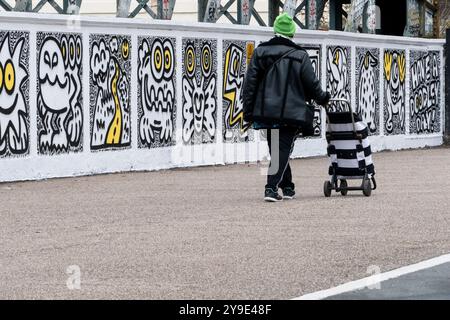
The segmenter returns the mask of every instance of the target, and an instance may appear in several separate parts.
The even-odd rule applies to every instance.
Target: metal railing
[[[268,0],[268,15],[267,20],[264,20],[261,14],[256,10],[254,5],[256,0],[198,0],[198,21],[203,22],[216,22],[223,16],[233,23],[238,24],[248,25],[253,17],[260,26],[272,26],[281,9],[288,12],[294,17],[294,21],[302,28],[317,29],[319,21],[323,13],[325,5],[328,0]],[[116,16],[123,17],[133,18],[142,13],[146,14],[154,19],[160,19],[171,20],[173,14],[176,0],[156,0],[156,12],[151,0],[116,0]],[[82,0],[62,0],[58,1],[54,0],[0,0],[0,8],[7,11],[38,12],[42,10],[44,6],[49,5],[59,14],[79,14],[80,8],[82,4]],[[236,14],[233,14],[230,9],[234,4],[236,7]],[[305,17],[304,21],[300,21],[299,16]],[[14,1],[14,6],[10,3]]]
[[[38,12],[47,4],[54,8],[57,13],[62,14],[78,14],[81,6],[82,0],[62,0],[62,8],[57,1],[53,0],[39,0],[35,6],[33,6],[32,0],[16,0],[14,6],[9,2],[5,0],[0,0],[0,6],[3,10],[8,11],[36,12]]]

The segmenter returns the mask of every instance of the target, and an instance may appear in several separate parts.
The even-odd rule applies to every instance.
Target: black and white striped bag
[[[327,132],[328,152],[331,162],[329,169],[329,174],[332,175],[335,173],[338,179],[359,179],[364,177],[367,169],[368,178],[371,178],[375,173],[370,143],[368,137],[369,132],[367,126],[358,115],[354,114],[355,128],[357,133],[362,138],[361,142],[354,136],[352,121],[350,112],[342,112],[340,113],[328,113]]]

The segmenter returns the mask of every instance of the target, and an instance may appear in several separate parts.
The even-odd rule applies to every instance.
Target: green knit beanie
[[[295,33],[296,29],[295,22],[294,24],[293,18],[286,13],[281,13],[276,19],[274,25],[274,32],[288,37],[293,37]]]

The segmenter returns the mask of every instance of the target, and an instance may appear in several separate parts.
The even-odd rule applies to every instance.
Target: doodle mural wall
[[[175,54],[176,42],[174,38],[151,38],[139,37],[138,68],[138,117],[139,137],[138,141],[139,147],[157,147],[170,146],[175,144],[176,121],[176,76],[175,72],[176,64]]]
[[[350,102],[351,96],[351,47],[329,46],[327,48],[326,68],[327,78],[327,89],[331,94],[332,98],[344,99]],[[347,110],[347,104],[340,102],[333,102],[329,104],[330,110],[339,111]]]
[[[385,50],[384,53],[384,126],[386,135],[404,134],[406,131],[406,80],[406,58],[404,50]]]
[[[227,26],[200,24],[188,31],[185,24],[170,23],[170,27],[157,23],[126,22],[104,18],[100,24],[92,18],[80,17],[81,24],[77,28],[69,27],[65,18],[58,15],[34,18],[26,21],[0,14],[0,182],[137,170],[153,170],[180,167],[264,160],[267,156],[267,144],[261,131],[255,131],[243,120],[242,111],[243,83],[249,61],[258,44],[274,36],[271,30],[250,27],[246,34]],[[443,121],[445,111],[443,41],[436,40],[357,35],[309,31],[301,34],[296,40],[309,54],[313,68],[322,84],[334,97],[352,101],[354,109],[368,125],[374,151],[442,145],[443,139]],[[325,110],[315,104],[314,139],[298,138],[293,149],[293,157],[317,156],[326,154],[326,142],[324,134]],[[346,110],[345,103],[333,103],[332,110]]]
[[[380,98],[379,90],[380,86],[380,65],[379,58],[380,50],[376,48],[371,49],[358,47],[356,50],[356,67],[355,71],[356,83],[356,111],[367,125],[369,129],[370,134],[375,135],[379,133]]]
[[[91,149],[95,150],[125,148],[131,145],[130,103],[131,63],[130,61],[131,43],[131,37],[118,35],[94,34],[89,37],[90,49],[90,111],[91,129]]]
[[[301,47],[303,47],[307,52],[310,58],[314,71],[317,77],[321,82],[321,71],[322,63],[321,54],[322,46],[318,45],[305,45]],[[319,138],[322,134],[322,108],[313,101],[312,103],[315,107],[314,118],[314,136]]]
[[[224,50],[223,59],[223,137],[225,142],[254,141],[254,131],[250,129],[250,125],[243,120],[243,94],[242,89],[247,66],[251,58],[251,54],[256,44],[252,41],[224,40],[223,45]]]
[[[410,95],[409,99],[410,103],[410,133],[424,134],[425,133],[436,133],[440,131],[441,108],[440,107],[440,55],[438,51],[410,51]]]
[[[83,115],[82,108],[83,103],[82,96],[82,36],[78,34],[48,33],[38,32],[37,37],[37,102],[38,152],[42,154],[54,154],[72,151],[77,152],[82,150]]]
[[[182,86],[183,105],[182,112],[182,130],[183,140],[185,144],[193,144],[215,142],[217,135],[216,131],[217,120],[217,40],[207,39],[183,39]]]
[[[29,33],[18,31],[0,31],[0,157],[6,157],[23,156],[29,154],[30,121],[29,108]]]

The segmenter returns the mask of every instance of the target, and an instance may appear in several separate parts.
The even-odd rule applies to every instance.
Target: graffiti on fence
[[[254,48],[254,42],[224,40],[223,45],[224,50],[223,57],[223,66],[224,70],[223,75],[223,133],[224,141],[229,142],[254,141],[254,133],[252,129],[249,129],[250,124],[244,121],[243,116],[243,102],[242,89],[247,66],[249,59],[248,54],[254,51],[250,48]]]
[[[176,96],[175,53],[176,43],[174,38],[151,38],[139,37],[138,70],[138,116],[139,136],[138,143],[139,147],[160,147],[175,145],[176,111]]]
[[[90,99],[91,121],[91,149],[93,150],[125,148],[130,146],[131,140],[130,111],[130,98],[131,64],[130,58],[131,46],[131,36],[126,36],[112,35],[92,34],[89,39],[90,43]]]
[[[65,153],[71,151],[77,152],[82,150],[83,115],[82,106],[82,37],[78,34],[46,33],[38,32],[37,37],[37,76],[37,107],[38,153],[43,154],[52,154]]]
[[[410,110],[410,133],[415,133],[419,134],[428,133],[436,133],[440,131],[441,108],[440,107],[440,55],[439,51],[411,51],[410,56]]]
[[[406,73],[406,67],[405,50],[384,50],[384,122],[385,134],[389,135],[405,133],[406,117],[406,109],[405,105],[406,95],[405,83]]]
[[[217,40],[199,39],[183,39],[182,88],[183,103],[182,116],[182,136],[185,144],[193,144],[214,142],[216,138],[217,106]]]
[[[332,98],[344,99],[350,102],[351,92],[351,47],[331,46],[327,46],[327,62],[326,66],[327,74],[327,89],[331,94]],[[342,111],[347,109],[347,104],[340,102],[331,102],[329,105],[329,109],[333,111]]]
[[[306,45],[302,46],[307,52],[309,56],[315,73],[317,78],[321,81],[321,68],[322,64],[321,53],[322,47],[319,45]],[[312,103],[314,107],[314,121],[313,125],[314,129],[314,137],[320,137],[322,133],[322,114],[321,116],[322,107],[317,104],[313,101]]]
[[[29,32],[14,31],[6,32],[0,31],[0,157],[6,157],[21,156],[29,154],[29,81]]]
[[[367,124],[370,134],[378,134],[379,132],[380,98],[379,100],[380,76],[379,49],[375,48],[371,49],[365,48],[356,48],[356,67],[355,71],[356,81],[356,112],[360,115],[362,120]]]

